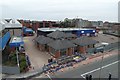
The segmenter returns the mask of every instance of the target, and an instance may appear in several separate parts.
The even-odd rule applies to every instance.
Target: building
[[[12,36],[10,42],[9,41],[10,51],[15,51],[17,47],[18,52],[19,51],[21,51],[21,48],[24,48],[24,42],[22,37],[14,36]]]
[[[77,27],[82,27],[80,28],[85,27],[91,27],[92,25],[88,20],[78,19]]]
[[[58,29],[60,30],[53,30],[53,31],[48,33],[48,34],[45,35],[47,36],[41,35],[40,35],[35,39],[35,43],[37,48],[42,51],[46,51],[54,57],[56,58],[60,58],[62,56],[70,56],[74,54],[76,52],[81,53],[85,54],[83,53],[86,53],[88,48],[94,48],[94,45],[98,42],[89,38],[91,37],[84,37],[76,38],[78,37],[71,33],[65,33],[65,30]]]
[[[21,26],[26,26],[28,28],[32,28],[32,25],[30,20],[24,20],[20,19],[22,20],[17,20],[23,25]]]
[[[92,27],[103,27],[103,21],[90,21],[92,25]]]
[[[66,33],[70,33],[74,34],[79,37],[82,36],[95,36],[96,34],[96,30],[92,29],[78,28],[38,28],[37,32],[37,36],[41,35],[48,36],[46,35],[52,32],[57,30],[62,31]]]
[[[10,19],[9,22],[4,19],[1,20],[1,21],[4,25],[5,26],[5,30],[9,31],[11,36],[14,36],[12,35],[17,36],[21,36],[22,34],[22,25],[16,20]]]
[[[10,32],[7,30],[5,30],[5,24],[6,23],[2,22],[2,20],[0,20],[0,50],[2,50],[2,52],[5,48],[10,38]]]
[[[23,20],[18,20],[22,25],[23,26],[28,27],[26,28],[31,28],[35,31],[37,31],[38,28],[47,28],[56,27],[60,27],[60,22],[58,21],[37,21]]]
[[[73,43],[77,45],[78,46],[74,49],[76,53],[77,52],[82,53],[87,53],[87,49],[90,48],[94,48],[94,47],[97,42],[97,41],[91,39],[87,37],[83,37],[85,36],[78,38],[70,41],[74,42]]]
[[[48,44],[49,48],[49,53],[51,54],[56,58],[58,58],[62,56],[71,56],[74,52],[74,48],[76,45],[71,42],[67,40],[56,40]]]
[[[41,51],[49,51],[49,49],[47,45],[49,42],[53,42],[54,40],[48,37],[42,36],[37,36],[39,37],[35,38],[35,44],[37,48]]]
[[[23,37],[24,36],[33,36],[34,35],[34,31],[30,28],[24,27],[22,29],[23,34],[22,32]]]

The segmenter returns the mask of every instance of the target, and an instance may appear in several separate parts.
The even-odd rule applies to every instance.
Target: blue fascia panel
[[[22,42],[10,43],[9,42],[9,46],[12,48],[13,47],[18,47],[23,44],[24,46],[24,42],[22,40]]]
[[[0,37],[0,47],[3,51],[5,47],[10,38],[10,32],[8,32],[2,37]]]

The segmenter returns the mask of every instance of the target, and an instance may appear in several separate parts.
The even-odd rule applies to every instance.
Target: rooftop
[[[4,25],[4,28],[22,28],[22,24],[21,24],[16,20],[12,20],[12,18],[10,22],[8,22],[4,19],[1,19],[0,22],[1,25],[0,26],[3,25]]]
[[[40,37],[35,38],[35,42],[36,41],[41,44],[48,44],[49,42],[53,42],[54,40],[48,37],[42,36],[38,36]]]
[[[97,42],[97,41],[85,36],[78,38],[74,40],[70,40],[77,45],[84,46],[94,44],[98,43]]]
[[[23,42],[23,41],[22,37],[19,37],[16,36],[12,37],[12,38],[10,42],[11,43],[16,43]]]
[[[76,45],[69,41],[65,39],[66,40],[55,40],[54,42],[48,43],[48,46],[52,47],[53,49],[58,50],[70,48],[77,46]]]
[[[57,39],[65,38],[65,33],[61,31],[57,30],[51,33],[47,34],[47,36],[52,38]]]
[[[51,31],[56,31],[57,30],[62,31],[66,31],[79,30],[94,30],[92,29],[79,28],[38,28],[39,31],[46,31],[44,32]]]

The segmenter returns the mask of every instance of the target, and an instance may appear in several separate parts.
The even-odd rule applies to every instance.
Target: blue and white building
[[[22,34],[21,35],[22,31],[22,26],[17,20],[13,20],[11,19],[8,23],[5,19],[1,19],[0,22],[0,50],[4,50],[7,44],[8,43],[9,43],[10,38],[13,36],[21,36]]]
[[[85,36],[95,36],[96,34],[96,30],[92,29],[78,28],[39,28],[38,27],[37,36],[40,35],[44,35],[45,36],[50,33],[57,30],[62,31],[66,33],[72,33],[78,36],[79,37],[84,35]]]

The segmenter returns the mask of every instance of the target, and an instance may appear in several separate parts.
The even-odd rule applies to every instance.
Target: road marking
[[[46,74],[50,80],[51,80],[53,79],[49,76],[51,75]]]
[[[92,73],[101,69],[101,68],[96,68],[98,69],[95,69],[91,71],[85,73],[81,75],[84,79],[85,78],[84,75]],[[102,67],[102,69],[110,66],[119,62],[120,60],[118,61],[116,61],[107,65],[103,66]]]

